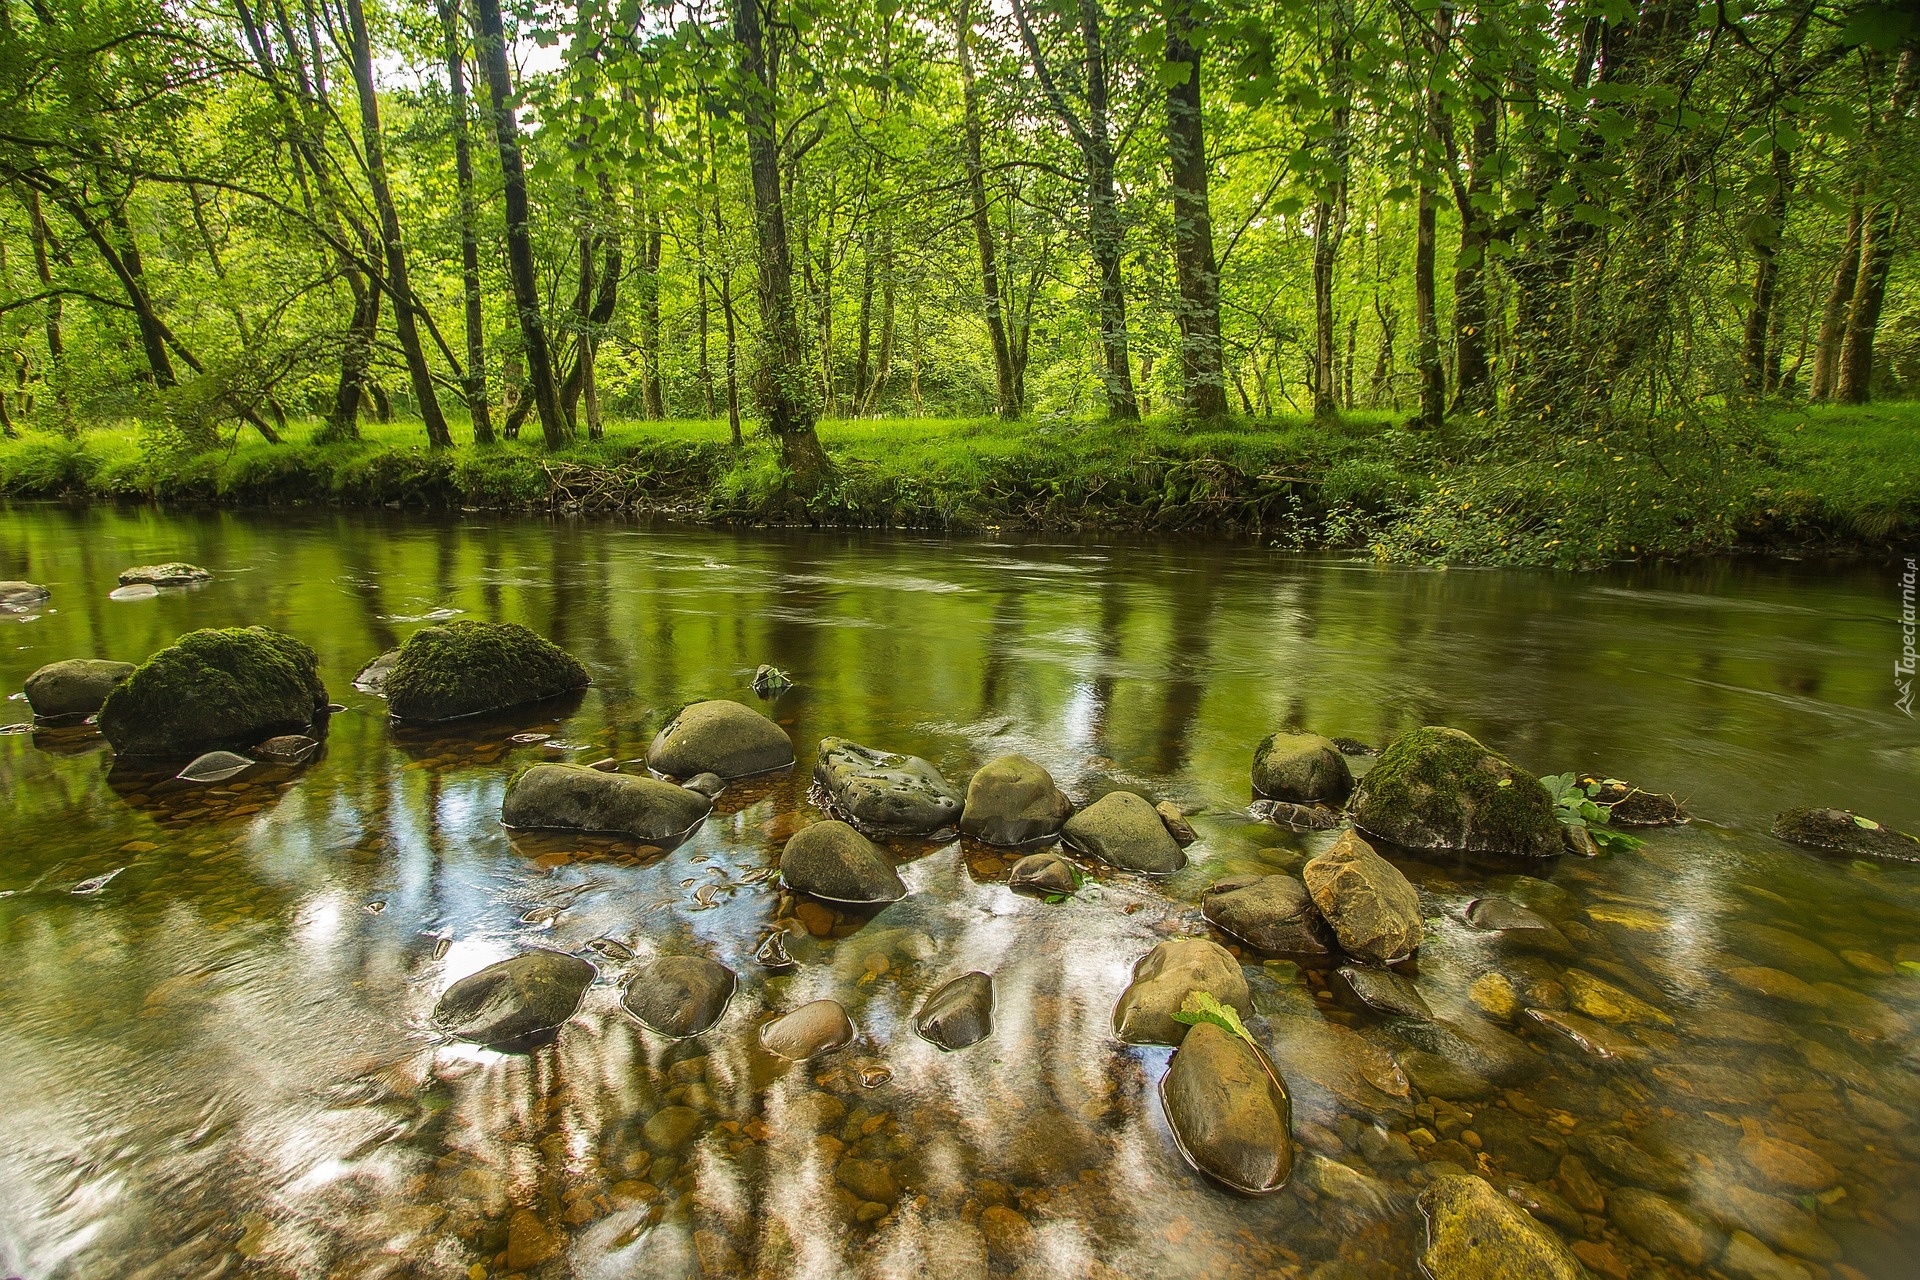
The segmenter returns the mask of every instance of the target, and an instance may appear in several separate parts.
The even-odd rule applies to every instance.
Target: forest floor
[[[38,430],[0,444],[0,494],[22,497],[224,503],[238,506],[331,505],[533,510],[561,514],[654,514],[725,523],[783,523],[974,532],[998,529],[1199,532],[1257,537],[1281,546],[1354,546],[1395,561],[1573,566],[1751,550],[1891,550],[1920,540],[1920,401],[1862,407],[1760,408],[1589,432],[1524,432],[1456,418],[1438,432],[1408,431],[1400,415],[1360,411],[1331,423],[1291,417],[1191,428],[1172,418],[1138,424],[940,419],[828,421],[819,430],[836,470],[808,494],[793,488],[771,443],[754,435],[735,450],[723,421],[615,422],[604,437],[549,455],[535,438],[431,452],[418,423],[367,424],[358,443],[314,445],[317,423],[292,424],[287,443],[270,446],[247,429],[221,448],[196,454],[167,450],[135,426],[99,426],[68,436]]]

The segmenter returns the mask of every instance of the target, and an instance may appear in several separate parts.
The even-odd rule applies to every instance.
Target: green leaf
[[[1171,1015],[1175,1021],[1188,1025],[1196,1025],[1203,1022],[1211,1023],[1235,1035],[1257,1050],[1259,1046],[1241,1020],[1236,1010],[1223,1004],[1210,993],[1202,990],[1188,992],[1180,1010]]]
[[[1908,960],[1899,962],[1899,968],[1911,974],[1920,975],[1920,961]]]
[[[1858,827],[1867,830],[1879,830],[1881,825],[1874,821],[1858,815],[1854,815],[1852,819],[1853,823]]]

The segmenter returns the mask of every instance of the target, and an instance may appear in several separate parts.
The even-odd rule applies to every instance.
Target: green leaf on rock
[[[1236,1010],[1220,1002],[1210,993],[1203,990],[1188,992],[1180,1010],[1171,1015],[1175,1021],[1188,1025],[1196,1025],[1205,1021],[1216,1025],[1236,1036],[1257,1050],[1258,1045],[1240,1018]]]

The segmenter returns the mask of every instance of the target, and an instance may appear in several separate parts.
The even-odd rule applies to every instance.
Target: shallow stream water
[[[313,646],[339,712],[316,761],[200,787],[122,768],[92,729],[32,730],[23,700],[0,716],[0,1274],[23,1277],[360,1276],[1379,1277],[1413,1275],[1425,1234],[1415,1196],[1436,1175],[1466,1168],[1533,1202],[1596,1275],[1755,1275],[1738,1228],[1790,1275],[1893,1280],[1920,1272],[1920,865],[1856,863],[1790,848],[1767,833],[1780,808],[1833,804],[1920,829],[1920,731],[1893,706],[1898,576],[1886,564],[1733,563],[1588,574],[1406,570],[1229,545],[720,532],[506,519],[0,508],[0,575],[51,586],[45,607],[0,621],[0,689],[63,657],[143,658],[193,627],[266,624]],[[1420,889],[1429,935],[1409,973],[1437,1016],[1469,1032],[1489,1022],[1468,989],[1496,971],[1549,1011],[1575,968],[1637,995],[1663,1017],[1619,1028],[1607,1058],[1524,1016],[1507,1026],[1532,1060],[1508,1085],[1434,1070],[1422,1046],[1471,1069],[1474,1051],[1362,1005],[1329,967],[1243,954],[1257,1014],[1292,1094],[1299,1159],[1287,1190],[1253,1200],[1212,1185],[1182,1162],[1154,1089],[1171,1051],[1116,1043],[1110,1014],[1136,960],[1163,937],[1206,932],[1199,892],[1232,873],[1297,869],[1334,834],[1292,834],[1248,816],[1251,749],[1276,728],[1385,741],[1422,723],[1458,726],[1538,774],[1589,770],[1681,795],[1696,818],[1627,854],[1523,864],[1391,856]],[[893,844],[910,896],[858,915],[796,902],[767,877],[787,836],[821,815],[806,792],[814,746],[824,734],[926,757],[957,782],[994,755],[1031,755],[1080,803],[1119,786],[1182,805],[1201,838],[1169,881],[1098,870],[1077,897],[1053,904],[1007,891],[1007,858],[958,840]],[[800,768],[728,788],[711,818],[677,849],[506,831],[497,819],[508,774],[537,760],[635,760],[678,706],[712,696],[763,706],[794,737]],[[365,662],[447,611],[526,624],[578,655],[596,682],[582,697],[439,730],[397,730],[351,679]],[[514,1055],[444,1041],[428,1016],[450,982],[531,945],[588,957],[601,976],[552,1044]],[[741,987],[714,1030],[678,1044],[643,1030],[617,1003],[623,975],[650,955],[696,950],[737,970]],[[1551,960],[1503,952],[1460,921],[1470,899],[1515,888],[1514,874],[1549,880],[1580,954]],[[909,1026],[927,992],[972,968],[995,976],[995,1032],[973,1049],[942,1054]],[[848,1049],[795,1067],[766,1055],[753,1032],[770,1014],[825,995],[847,1004],[860,1033]],[[122,567],[177,558],[214,570],[211,584],[111,602]],[[771,927],[787,927],[797,967],[770,973],[752,955]],[[762,661],[790,670],[797,687],[764,704],[747,687]],[[1802,978],[1789,1001],[1729,978],[1760,967]]]

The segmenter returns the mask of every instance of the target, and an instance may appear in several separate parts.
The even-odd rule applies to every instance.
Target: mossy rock
[[[1346,800],[1354,786],[1350,769],[1337,743],[1320,735],[1275,733],[1267,736],[1256,748],[1252,766],[1252,786],[1258,797],[1302,804],[1326,802],[1337,806]]]
[[[1776,817],[1772,832],[1779,838],[1805,848],[1856,856],[1920,863],[1920,841],[1912,835],[1889,828],[1847,810],[1827,808],[1803,808],[1785,811]]]
[[[1565,848],[1551,799],[1537,778],[1457,729],[1427,726],[1405,734],[1388,747],[1354,793],[1352,807],[1355,823],[1366,832],[1405,848],[1535,856],[1558,854]]]
[[[583,665],[562,649],[520,624],[458,620],[424,628],[412,635],[400,649],[386,678],[384,689],[392,716],[405,721],[436,722],[457,719],[525,704],[587,687],[592,682]]]
[[[194,755],[216,748],[242,749],[274,734],[306,732],[329,700],[312,650],[296,638],[261,628],[205,629],[189,633],[155,655],[112,689],[98,713],[100,730],[120,755],[163,758]]]

